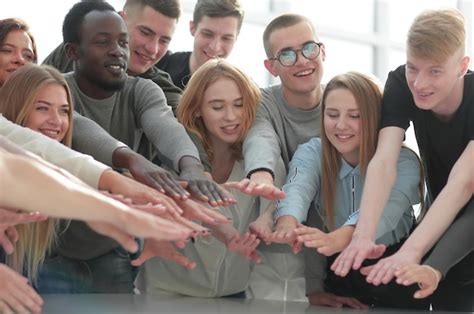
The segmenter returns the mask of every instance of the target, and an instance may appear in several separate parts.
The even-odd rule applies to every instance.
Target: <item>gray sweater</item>
[[[275,166],[280,156],[283,160],[287,171],[288,165],[298,145],[306,142],[311,138],[320,136],[320,105],[311,110],[303,110],[290,106],[283,97],[281,84],[262,89],[262,101],[260,106],[258,107],[256,119],[244,142],[243,148],[245,163],[245,169],[246,173],[259,168],[264,168],[275,171]]]

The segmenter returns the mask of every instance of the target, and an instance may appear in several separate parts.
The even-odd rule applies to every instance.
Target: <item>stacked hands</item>
[[[346,226],[328,233],[318,229],[302,225],[293,216],[281,216],[274,226],[273,216],[274,203],[252,223],[246,233],[241,234],[232,226],[228,217],[191,199],[191,197],[214,206],[227,206],[236,202],[231,194],[208,178],[188,175],[192,179],[185,184],[176,181],[165,171],[131,172],[134,178],[156,188],[153,189],[112,171],[107,171],[99,187],[107,189],[102,195],[121,204],[123,209],[114,221],[87,221],[88,225],[97,232],[114,239],[130,252],[135,252],[139,249],[134,237],[145,238],[145,245],[143,251],[139,257],[131,262],[135,267],[156,256],[173,261],[191,270],[197,265],[177,249],[184,248],[189,240],[211,234],[224,243],[229,250],[257,263],[262,260],[256,249],[262,240],[265,244],[278,243],[285,243],[291,246],[295,254],[301,251],[303,245],[309,248],[313,248],[323,255],[329,256],[343,251],[330,267],[337,275],[344,276],[352,269],[359,269],[364,258],[379,258],[383,253],[386,247],[357,240],[356,235],[352,240],[353,226]],[[367,276],[367,281],[375,285],[386,284],[396,276],[397,283],[404,285],[419,284],[420,290],[415,293],[414,298],[423,298],[433,293],[442,276],[439,272],[426,265],[420,266],[418,258],[401,250],[394,255],[381,260],[373,266],[362,268],[361,272]],[[41,311],[42,300],[28,284],[26,279],[1,264],[0,277],[2,277],[2,289],[8,291],[0,302],[0,309],[8,313],[10,308],[19,313],[33,312],[37,313]],[[0,208],[0,243],[7,254],[13,253],[13,243],[19,239],[14,225],[44,220],[48,217],[38,213],[27,213],[7,208]],[[224,184],[225,188],[237,189],[246,194],[265,197],[271,200],[284,198],[286,194],[268,182],[258,183],[245,179],[239,182],[229,182]],[[355,299],[337,296],[329,293],[320,293],[309,297],[311,304],[338,306],[344,305],[362,309],[368,307]],[[355,250],[356,243],[365,249]],[[192,186],[190,192],[184,188]],[[364,252],[357,255],[353,252]]]

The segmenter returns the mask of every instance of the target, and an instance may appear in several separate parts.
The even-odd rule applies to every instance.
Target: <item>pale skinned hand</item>
[[[273,184],[273,179],[270,173],[266,171],[259,171],[254,173],[253,173],[249,179],[246,178],[240,181],[236,182],[228,182],[224,183],[224,187],[231,189],[236,189],[248,195],[255,196],[260,196],[266,198],[270,200],[277,200],[282,199],[286,196],[284,192],[278,188]]]
[[[297,235],[297,241],[304,244],[305,247],[317,249],[318,252],[326,256],[331,256],[343,250],[347,245],[350,241],[351,238],[347,236],[342,232],[340,232],[344,227],[335,230],[335,231],[327,233],[317,228],[309,227],[301,224],[300,223],[295,231]]]
[[[230,222],[230,219],[225,216],[217,211],[216,210],[207,208],[207,207],[192,200],[187,200],[185,201],[178,201],[179,206],[182,208],[183,213],[183,217],[192,220],[196,220],[206,224],[213,225],[226,224]]]
[[[343,277],[347,275],[351,269],[358,270],[362,264],[365,259],[375,259],[380,257],[385,251],[385,245],[376,245],[373,240],[368,237],[362,236],[358,236],[354,235],[350,243],[339,255],[330,267],[333,272],[337,275]]]
[[[173,199],[151,188],[132,179],[111,170],[103,172],[99,182],[99,189],[108,191],[113,194],[123,196],[131,200],[135,204],[155,204],[153,205],[162,204],[173,216],[180,216],[183,212]]]
[[[396,281],[397,283],[405,286],[409,286],[417,282],[420,289],[414,293],[414,299],[420,299],[425,298],[432,294],[437,288],[440,281],[442,277],[441,273],[437,270],[427,265],[410,264],[402,267],[396,272]]]
[[[189,269],[192,269],[196,267],[196,263],[186,257],[180,253],[172,243],[168,241],[164,241],[146,240],[143,251],[139,257],[130,263],[134,266],[140,266],[144,263],[150,259],[154,257],[159,257],[168,260],[173,261]]]
[[[42,215],[37,212],[28,213],[18,212],[18,211],[5,208],[0,208],[0,244],[3,248],[6,254],[12,254],[14,249],[14,244],[18,239],[18,234],[14,226],[18,224],[28,223],[46,220],[47,216]]]
[[[249,232],[256,235],[259,238],[266,244],[268,245],[272,242],[270,238],[272,234],[274,222],[271,213],[266,212],[261,215],[253,222],[249,224]]]
[[[36,313],[40,313],[43,303],[42,299],[31,286],[28,285],[28,280],[5,265],[0,263],[0,313],[9,314],[17,313],[21,314]]]
[[[413,264],[419,264],[420,259],[404,250],[401,249],[394,254],[388,257],[384,258],[380,260],[375,264],[361,269],[361,273],[367,276],[366,281],[376,286],[382,284],[386,284],[392,280],[400,268],[406,265]]]
[[[248,232],[244,233],[246,234],[240,235],[237,233],[229,239],[226,243],[227,248],[231,251],[236,253],[242,256],[247,259],[252,260],[257,263],[261,263],[261,256],[257,253],[256,248],[260,244],[260,240],[255,235]]]
[[[283,216],[279,217],[275,225],[275,229],[270,237],[270,241],[275,243],[279,243],[286,244],[290,245],[294,254],[301,252],[302,244],[297,241],[296,236],[295,230],[298,225],[297,219],[292,216],[288,215]]]
[[[348,297],[338,296],[334,294],[325,292],[319,292],[321,293],[316,293],[308,295],[308,299],[310,304],[312,305],[327,306],[331,307],[342,308],[343,306],[347,306],[353,309],[357,309],[361,310],[368,309],[368,306],[362,303],[355,298]]]

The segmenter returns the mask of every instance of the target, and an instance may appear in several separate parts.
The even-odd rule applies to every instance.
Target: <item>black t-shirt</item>
[[[443,121],[438,118],[429,110],[424,110],[417,108],[406,81],[405,72],[405,65],[399,67],[394,71],[390,72],[385,87],[382,108],[381,128],[395,126],[406,129],[412,120],[421,157],[425,167],[429,191],[434,200],[446,184],[450,171],[466,147],[470,140],[474,140],[474,73],[470,70],[464,78],[464,87],[462,103],[450,121]]]
[[[190,61],[191,52],[181,52],[171,53],[168,51],[167,53],[156,65],[158,68],[169,73],[175,85],[184,90],[191,76],[189,63]]]

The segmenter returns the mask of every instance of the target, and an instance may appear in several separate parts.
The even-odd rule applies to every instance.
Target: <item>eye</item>
[[[23,56],[24,59],[30,62],[33,62],[34,58],[34,55],[32,53],[28,52],[26,53],[24,53]]]
[[[360,115],[358,114],[354,114],[350,115],[350,118],[355,119],[359,119],[360,117]]]
[[[67,114],[65,115],[69,114],[69,109],[68,107],[64,107],[64,108],[59,109],[59,112],[62,114]]]
[[[201,33],[203,37],[210,38],[214,37],[213,36],[213,33],[211,32],[206,31],[202,31]]]
[[[223,108],[223,106],[213,106],[212,109],[216,111],[222,110]]]
[[[127,47],[129,43],[127,40],[120,40],[119,43],[120,46],[123,47]]]

